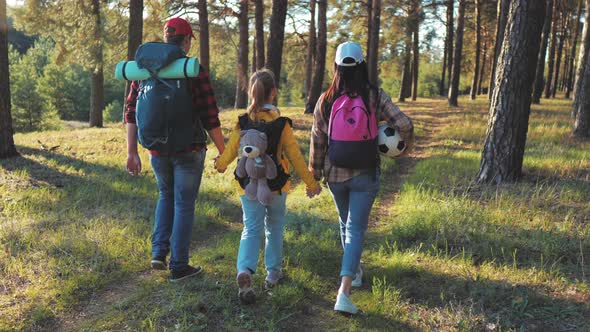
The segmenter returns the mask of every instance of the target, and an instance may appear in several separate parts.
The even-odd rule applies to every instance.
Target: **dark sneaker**
[[[166,270],[167,268],[166,257],[164,256],[156,256],[151,258],[151,265],[152,269],[159,270]]]
[[[202,267],[200,266],[195,267],[188,265],[184,268],[179,270],[171,270],[171,273],[170,282],[177,282],[184,279],[195,276],[201,273],[202,271]]]
[[[255,302],[256,298],[254,290],[252,287],[252,277],[250,272],[246,271],[247,272],[240,272],[237,277],[237,281],[239,288],[238,296],[242,304],[251,304]]]

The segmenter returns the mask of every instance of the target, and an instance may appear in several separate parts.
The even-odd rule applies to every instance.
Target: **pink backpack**
[[[329,135],[328,156],[332,165],[339,167],[354,169],[366,169],[376,167],[378,162],[377,142],[378,130],[376,117],[375,113],[372,109],[368,109],[360,96],[352,97],[345,94],[335,100],[332,106],[329,122],[328,137]]]

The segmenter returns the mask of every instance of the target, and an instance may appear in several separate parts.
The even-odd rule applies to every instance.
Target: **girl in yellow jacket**
[[[270,205],[264,206],[257,200],[249,200],[243,193],[240,197],[242,205],[244,226],[240,242],[237,260],[237,281],[239,288],[238,295],[242,303],[249,304],[255,302],[255,294],[252,288],[252,275],[256,270],[261,239],[264,232],[266,236],[265,248],[266,286],[272,288],[283,276],[281,267],[282,259],[283,237],[286,213],[286,194],[290,187],[290,183],[288,179],[290,161],[301,178],[306,185],[307,195],[312,197],[320,193],[321,187],[309,171],[301,153],[292,128],[290,119],[280,116],[279,110],[271,104],[277,93],[274,75],[269,69],[263,69],[255,72],[250,79],[249,97],[251,102],[247,115],[240,116],[227,144],[224,152],[215,163],[216,169],[220,172],[224,172],[231,162],[240,154],[240,131],[255,128],[268,134],[268,150],[276,150],[274,154],[279,175],[273,180],[269,180],[269,186],[275,195]],[[247,179],[239,179],[240,184],[243,188]]]

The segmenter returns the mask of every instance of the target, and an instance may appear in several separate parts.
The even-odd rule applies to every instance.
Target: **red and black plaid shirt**
[[[196,78],[192,78],[188,80],[189,87],[192,95],[193,111],[201,119],[204,129],[208,131],[215,128],[220,127],[219,111],[214,93],[210,81],[208,72],[200,65],[199,74]],[[136,104],[139,91],[139,81],[132,81],[130,88],[130,92],[127,98],[124,119],[124,123],[136,123]],[[206,145],[195,145],[191,151],[204,149]],[[153,154],[158,154],[154,151],[149,152]]]

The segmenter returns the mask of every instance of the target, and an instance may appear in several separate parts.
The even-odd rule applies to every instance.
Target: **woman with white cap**
[[[311,137],[309,167],[317,180],[324,179],[328,186],[339,214],[340,232],[343,255],[340,274],[341,283],[333,310],[355,315],[359,310],[350,299],[351,287],[360,287],[362,283],[362,270],[360,266],[364,235],[368,226],[368,220],[372,206],[379,189],[379,156],[377,150],[377,121],[382,120],[387,121],[390,126],[398,129],[407,146],[402,156],[406,155],[411,149],[414,139],[412,122],[391,100],[385,92],[369,82],[367,64],[364,59],[360,45],[354,42],[346,42],[339,45],[336,52],[333,78],[330,86],[320,97],[315,107]]]

